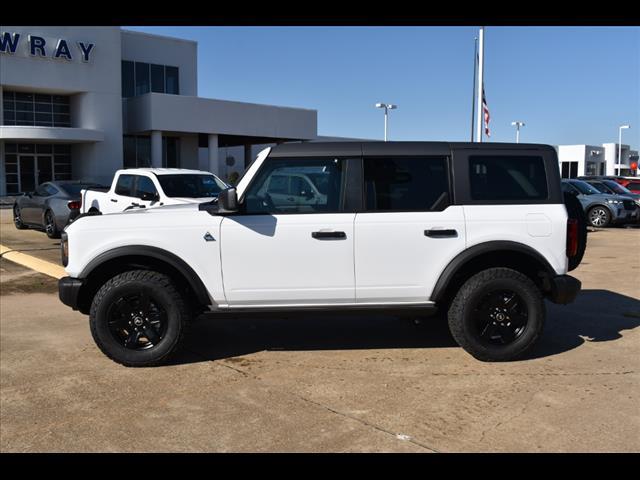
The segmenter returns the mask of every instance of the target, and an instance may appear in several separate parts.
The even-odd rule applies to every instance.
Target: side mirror
[[[160,198],[158,193],[144,192],[142,192],[140,198],[145,201],[159,201]]]
[[[236,188],[230,187],[220,192],[218,196],[218,204],[220,212],[229,213],[236,212],[239,208],[237,195]]]

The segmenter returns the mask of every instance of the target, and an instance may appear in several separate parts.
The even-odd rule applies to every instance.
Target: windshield
[[[595,188],[587,183],[583,181],[577,180],[575,180],[570,182],[572,186],[573,186],[579,190],[582,194],[588,195],[595,194],[599,194],[600,192]]]
[[[163,190],[168,197],[183,197],[192,198],[215,197],[223,190],[227,188],[227,185],[213,175],[201,174],[176,174],[174,175],[158,175],[159,182]]]
[[[632,193],[631,191],[616,182],[612,180],[606,180],[602,182],[607,185],[610,189],[616,193],[621,194],[627,194]]]

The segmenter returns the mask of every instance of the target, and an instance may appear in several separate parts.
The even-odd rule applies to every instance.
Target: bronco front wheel
[[[177,290],[168,276],[157,272],[141,270],[135,270],[117,275],[106,282],[96,294],[93,300],[90,313],[90,322],[91,332],[96,343],[103,353],[116,362],[128,366],[136,367],[155,366],[166,362],[180,348],[190,314],[183,297]]]

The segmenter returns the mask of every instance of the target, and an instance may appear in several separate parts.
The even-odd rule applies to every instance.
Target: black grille
[[[623,205],[626,210],[634,210],[635,208],[635,203],[631,200],[623,200]]]

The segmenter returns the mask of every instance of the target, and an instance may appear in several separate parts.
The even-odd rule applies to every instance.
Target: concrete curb
[[[63,267],[54,263],[31,256],[12,249],[0,244],[0,256],[8,260],[23,266],[40,273],[59,279],[67,275],[67,274]]]

